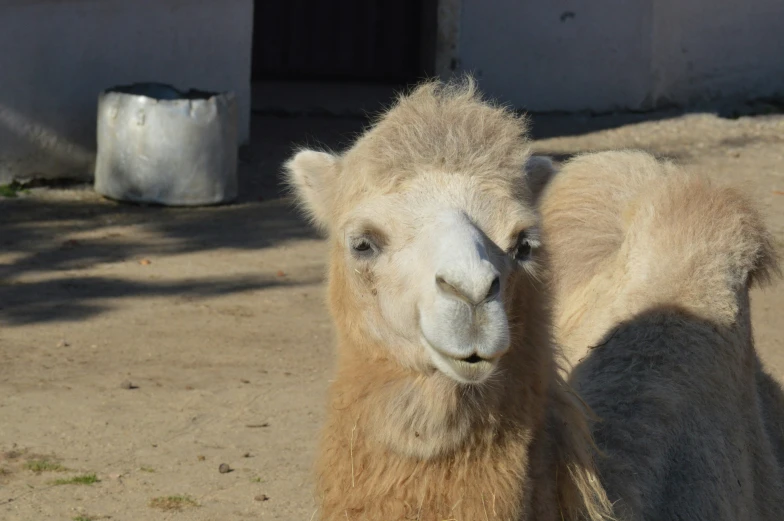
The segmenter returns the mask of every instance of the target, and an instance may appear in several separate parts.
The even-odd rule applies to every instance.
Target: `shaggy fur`
[[[596,443],[606,455],[599,464],[602,482],[623,520],[784,520],[784,469],[782,462],[784,402],[780,388],[762,369],[753,345],[748,289],[777,271],[771,239],[754,207],[733,189],[714,186],[705,178],[686,173],[674,165],[641,152],[607,152],[581,156],[568,162],[547,186],[541,201],[545,239],[550,247],[557,299],[556,321],[560,338],[573,360],[586,355],[571,375],[574,386],[601,420],[594,430]]]
[[[464,186],[497,196],[498,204],[466,209],[488,232],[504,224],[503,202],[529,197],[521,172],[529,154],[525,122],[510,112],[480,100],[472,81],[459,85],[425,84],[401,99],[345,154],[338,156],[302,151],[287,164],[292,188],[317,225],[328,232],[332,249],[329,272],[329,304],[338,332],[337,372],[330,390],[328,410],[317,463],[317,486],[321,520],[364,520],[491,521],[607,519],[611,508],[595,475],[587,413],[560,376],[550,335],[550,313],[543,282],[519,269],[503,293],[513,342],[493,379],[480,385],[461,385],[430,367],[418,371],[402,360],[398,346],[377,331],[369,317],[379,317],[376,289],[384,282],[371,270],[350,269],[343,241],[346,214],[380,194],[392,193],[417,179],[446,186]],[[388,219],[392,224],[416,209],[399,207]],[[470,183],[449,181],[453,176],[470,177]]]
[[[529,198],[527,184],[520,182],[520,172],[529,156],[527,120],[510,110],[481,101],[474,82],[470,79],[463,83],[428,82],[421,85],[408,95],[402,96],[390,110],[380,115],[370,130],[360,137],[351,148],[328,165],[329,170],[318,183],[305,188],[321,193],[319,199],[330,202],[325,206],[306,205],[291,177],[292,162],[288,162],[289,182],[303,209],[311,218],[314,224],[323,230],[342,224],[341,218],[346,210],[375,195],[394,191],[408,180],[431,171],[469,174],[478,182],[525,199]],[[303,168],[319,168],[319,158],[315,157]]]

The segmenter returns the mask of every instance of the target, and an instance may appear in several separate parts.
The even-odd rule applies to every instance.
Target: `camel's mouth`
[[[471,364],[479,363],[485,360],[479,356],[480,355],[474,354],[464,359],[461,361]]]
[[[443,372],[455,380],[462,384],[474,385],[483,383],[490,377],[495,370],[496,366],[495,362],[476,357],[479,360],[475,362],[469,362],[467,358],[462,360],[456,359],[446,360],[450,370]]]
[[[423,338],[423,342],[436,369],[443,374],[461,384],[472,385],[480,384],[484,382],[494,373],[498,363],[499,357],[492,359],[487,359],[480,356],[476,353],[464,358],[457,358],[449,355],[436,348],[429,342]]]

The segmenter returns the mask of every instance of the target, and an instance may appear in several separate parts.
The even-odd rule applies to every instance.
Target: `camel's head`
[[[393,358],[407,368],[424,374],[439,373],[465,385],[483,383],[495,372],[513,337],[524,333],[526,318],[519,299],[539,298],[524,292],[524,285],[534,288],[540,244],[536,218],[523,177],[528,153],[525,122],[513,113],[481,101],[470,81],[464,85],[425,84],[401,100],[343,155],[307,150],[300,151],[287,164],[290,184],[315,223],[328,232],[333,248],[330,276],[331,307],[341,333],[368,347],[374,355]]]

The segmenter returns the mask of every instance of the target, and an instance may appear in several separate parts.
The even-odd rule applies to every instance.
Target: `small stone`
[[[255,495],[254,500],[262,502],[270,500],[268,499],[270,498],[266,495],[264,494],[260,494],[256,496]]]
[[[139,261],[140,266],[141,265],[145,265],[144,266],[152,264],[150,263],[152,262],[148,259],[143,259]]]
[[[249,458],[251,457],[251,453],[249,452],[247,452],[243,454],[244,459],[245,458]]]
[[[205,461],[206,459],[206,457],[202,455],[198,455],[197,458],[198,461]]]
[[[60,341],[57,346],[58,347],[62,348],[63,347],[69,347],[70,345],[71,344],[64,339]]]
[[[225,463],[221,463],[219,467],[219,472],[223,474],[231,472],[231,470],[232,470],[228,464]]]
[[[120,388],[128,390],[137,389],[138,387],[134,385],[131,381],[127,380],[125,380],[120,384]]]
[[[246,379],[240,379],[241,383],[248,384],[250,383],[250,381]]]
[[[277,276],[280,277],[285,277],[286,275],[286,273],[284,271],[280,270],[278,271],[277,272]]]

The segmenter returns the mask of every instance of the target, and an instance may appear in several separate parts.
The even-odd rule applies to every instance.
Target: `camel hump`
[[[707,272],[729,274],[732,286],[765,283],[779,271],[773,240],[759,212],[743,193],[735,188],[716,184],[707,177],[690,172],[667,160],[661,160],[646,152],[629,150],[592,153],[577,156],[565,164],[546,189],[541,202],[547,244],[556,259],[576,266],[554,266],[555,271],[573,278],[566,282],[572,287],[586,281],[609,262],[625,257],[631,269],[657,270],[698,269]]]

